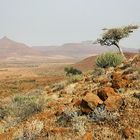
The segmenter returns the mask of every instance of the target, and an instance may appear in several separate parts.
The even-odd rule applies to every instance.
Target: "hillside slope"
[[[68,140],[66,139],[73,140],[114,140],[139,140],[140,136],[140,94],[140,69],[139,65],[137,65],[140,61],[140,56],[136,55],[134,58],[127,61],[121,65],[113,68],[102,69],[102,73],[99,73],[97,70],[92,73],[88,73],[83,75],[75,81],[68,79],[57,84],[46,86],[44,90],[40,90],[29,93],[23,96],[19,95],[9,100],[8,104],[2,104],[0,110],[1,115],[0,118],[0,139],[3,140],[28,139],[41,140]]]
[[[92,70],[94,68],[95,64],[95,63],[97,56],[93,56],[86,58],[83,60],[79,62],[78,62],[72,66],[83,71]],[[134,57],[132,56],[136,55],[136,53],[132,53],[126,52],[124,53],[126,57],[127,58],[129,58],[127,59]]]

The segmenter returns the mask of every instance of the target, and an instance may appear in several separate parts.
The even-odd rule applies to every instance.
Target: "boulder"
[[[87,93],[86,95],[82,100],[81,104],[80,104],[82,111],[82,112],[87,113],[88,113],[94,110],[99,104],[103,104],[103,102],[98,96],[93,93]]]
[[[112,111],[114,111],[120,108],[123,104],[123,100],[121,96],[117,93],[115,92],[113,88],[109,87],[105,87],[101,89],[99,89],[97,94],[99,98],[103,101],[105,106],[107,110]]]
[[[114,90],[113,88],[109,87],[105,87],[101,89],[99,89],[97,94],[99,98],[103,101],[105,101],[108,97],[113,96],[117,96],[118,95]]]
[[[105,106],[108,111],[117,111],[115,110],[121,109],[119,108],[123,105],[124,101],[121,96],[117,95],[119,96],[111,96],[107,98],[104,102]]]

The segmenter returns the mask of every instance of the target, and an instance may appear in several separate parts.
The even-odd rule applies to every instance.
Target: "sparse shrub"
[[[101,121],[106,121],[104,120],[113,121],[114,120],[115,121],[119,116],[118,112],[111,112],[107,111],[104,105],[100,105],[96,107],[94,111],[89,114],[88,113],[88,118],[92,121],[98,122]]]
[[[98,57],[96,61],[96,65],[99,67],[104,68],[110,67],[114,67],[121,64],[123,62],[123,58],[122,55],[115,53],[110,52],[103,54]]]
[[[99,76],[105,74],[105,70],[103,68],[97,67],[93,70],[92,74],[94,77]]]
[[[29,96],[25,95],[27,96],[22,95],[22,96],[20,95],[18,95],[14,97],[13,100],[13,109],[15,113],[16,116],[21,118],[22,119],[23,119],[35,113],[43,111],[45,103],[45,101],[43,99],[39,98],[36,96]]]
[[[84,114],[83,116],[80,110],[76,110],[76,108],[70,108],[68,109],[67,109],[63,112],[61,113],[59,117],[58,117],[56,122],[59,126],[66,127],[72,127],[70,128],[74,130],[73,131],[77,132],[81,135],[84,135],[86,130],[86,126],[85,125],[87,121],[88,123],[88,119]]]
[[[39,133],[40,135],[40,133],[43,128],[43,122],[38,120],[33,120],[32,122],[26,124],[28,125],[23,129],[23,136],[20,138],[25,139],[31,140],[35,139],[35,138]]]
[[[62,112],[60,116],[58,118],[56,122],[57,123],[61,126],[66,127],[72,125],[71,123],[72,119],[72,118],[71,114],[67,114],[64,112]]]
[[[66,67],[64,70],[66,74],[66,76],[77,75],[79,75],[83,73],[79,70],[72,67]]]
[[[9,113],[10,115],[10,110],[5,106],[1,106],[0,109],[0,120],[4,119],[6,115],[7,117]]]
[[[56,83],[50,86],[53,92],[54,91],[55,93],[55,91],[59,91],[63,89],[66,85],[66,83],[67,82],[63,81],[59,83]]]
[[[68,76],[67,83],[68,84],[75,83],[82,80],[83,78],[83,76],[81,75],[74,75],[69,77]]]
[[[15,109],[12,107],[14,107],[13,103],[9,103],[11,104],[6,104],[0,105],[0,120],[6,120],[9,115],[10,117],[15,115],[14,114]]]
[[[15,118],[15,122],[16,120],[21,121],[23,119],[28,117],[35,113],[43,111],[47,103],[46,102],[42,97],[35,96],[23,95],[17,95],[14,97],[13,98],[12,102],[7,105],[5,105],[1,106],[0,111],[0,119],[5,119],[9,116],[12,116],[10,117]]]

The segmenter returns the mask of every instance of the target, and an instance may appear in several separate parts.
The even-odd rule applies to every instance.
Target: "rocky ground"
[[[126,140],[124,139],[133,140],[140,140],[140,56],[138,55],[131,59],[128,60],[119,66],[104,69],[100,68],[96,68],[92,71],[84,73],[83,75],[71,78],[51,86],[46,86],[44,90],[40,92],[31,93],[27,96],[31,99],[35,97],[38,104],[33,111],[31,108],[32,113],[26,115],[27,111],[23,113],[25,116],[21,119],[21,114],[16,116],[15,114],[10,115],[6,115],[6,110],[9,106],[1,105],[0,128],[0,140],[73,140]],[[25,97],[23,98],[16,97],[9,102],[11,108],[16,106],[16,109],[20,109],[18,112],[24,107],[16,101],[18,101],[22,104],[21,99],[26,99]],[[32,105],[27,102],[23,105]],[[30,106],[26,106],[27,108]]]

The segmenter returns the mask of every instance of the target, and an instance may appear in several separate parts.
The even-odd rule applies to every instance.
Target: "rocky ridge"
[[[42,93],[39,94],[39,98],[41,97],[47,100],[47,104],[44,110],[29,117],[12,127],[7,129],[0,134],[0,139],[4,140],[19,139],[51,140],[55,139],[60,140],[70,139],[81,140],[103,140],[101,139],[110,140],[120,140],[124,139],[137,140],[140,138],[140,77],[140,56],[138,55],[133,58],[114,68],[113,67],[104,69],[98,68],[94,69],[94,71],[85,73],[78,81],[68,84],[64,84],[64,81],[54,86],[47,86]],[[4,126],[5,121],[1,121],[1,123]]]

